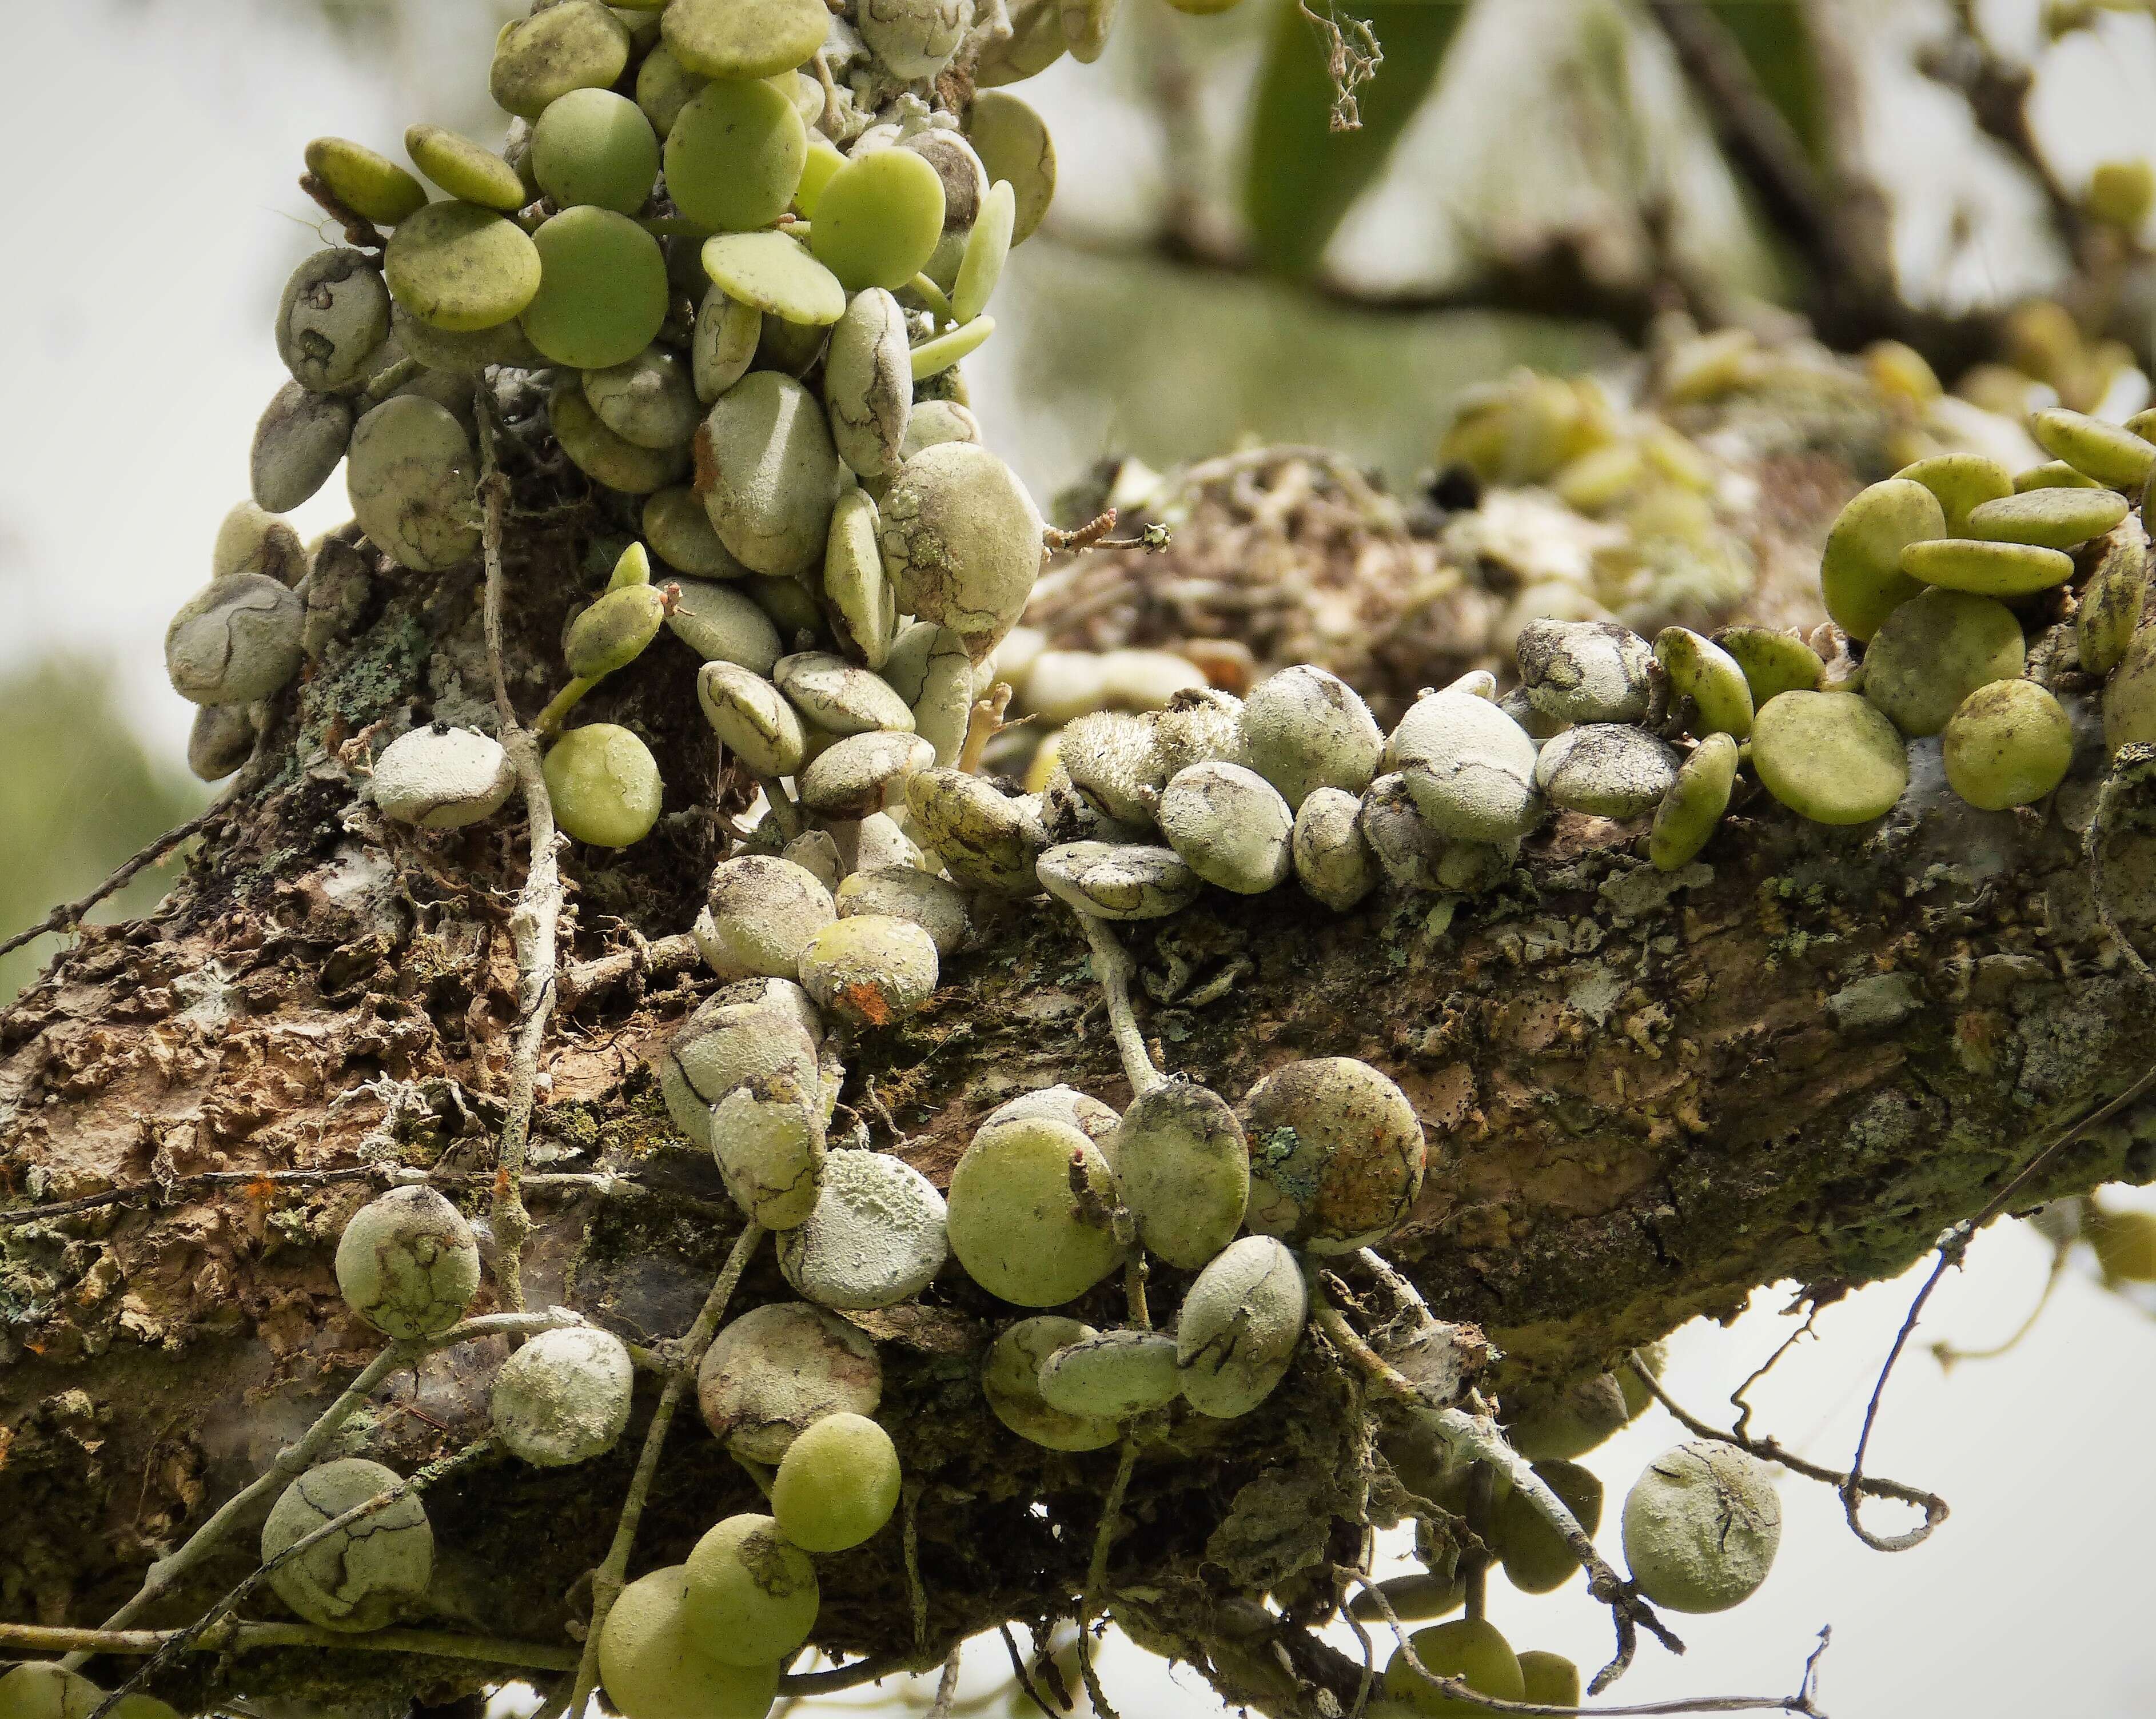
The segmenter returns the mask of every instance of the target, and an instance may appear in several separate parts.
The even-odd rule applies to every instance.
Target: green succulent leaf
[[[1340,27],[1352,33],[1353,21],[1366,21],[1383,53],[1381,65],[1354,93],[1360,126],[1343,132],[1330,129],[1336,96],[1326,37],[1293,0],[1282,0],[1255,96],[1244,198],[1256,256],[1264,268],[1303,278],[1314,273],[1327,245],[1358,197],[1375,181],[1412,116],[1435,87],[1445,54],[1467,8],[1464,0],[1359,0],[1338,10]],[[1312,0],[1312,10],[1323,16],[1326,0]]]
[[[1703,0],[1743,54],[1763,92],[1783,115],[1811,160],[1825,166],[1828,133],[1818,59],[1802,0]]]

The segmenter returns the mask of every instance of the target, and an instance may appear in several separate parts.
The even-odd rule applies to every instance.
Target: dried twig
[[[1021,1691],[1045,1719],[1060,1719],[1059,1716],[1039,1691],[1031,1677],[1008,1623],[998,1624],[998,1632],[1007,1650],[1014,1676]]]
[[[371,1179],[392,1186],[493,1186],[496,1173],[443,1169],[421,1170],[395,1163],[378,1162],[325,1169],[210,1172],[170,1180],[133,1183],[66,1200],[0,1213],[0,1231],[141,1200],[164,1207],[228,1187],[265,1193],[275,1187],[314,1188]],[[602,1193],[640,1194],[660,1198],[675,1198],[608,1172],[548,1173],[525,1177],[526,1191],[583,1189]]]
[[[561,972],[557,985],[557,1006],[571,1009],[593,995],[627,979],[692,970],[701,958],[694,938],[686,932],[648,940],[632,931],[629,947],[587,962],[573,963]]]
[[[935,1698],[927,1719],[950,1719],[956,1698],[963,1658],[963,1643],[952,1647],[945,1660]]]
[[[54,908],[42,921],[0,943],[0,956],[3,956],[49,932],[69,932],[91,909],[123,888],[146,867],[157,862],[182,842],[230,817],[236,801],[252,787],[253,767],[238,780],[233,792],[192,819],[162,834],[113,871],[103,882],[80,900]]]
[[[462,1660],[500,1666],[535,1670],[568,1670],[575,1665],[576,1650],[553,1645],[459,1634],[454,1632],[393,1628],[363,1633],[335,1630],[309,1624],[240,1621],[228,1617],[182,1643],[180,1651],[239,1653],[292,1647],[408,1654]],[[86,1655],[151,1655],[187,1632],[178,1629],[113,1630],[0,1623],[0,1648],[43,1653],[79,1652]]]
[[[1636,1352],[1625,1357],[1625,1363],[1656,1400],[1695,1437],[1729,1444],[1761,1460],[1777,1464],[1805,1477],[1832,1487],[1844,1496],[1852,1486],[1862,1496],[1893,1500],[1922,1509],[1926,1517],[1922,1527],[1883,1543],[1866,1536],[1867,1542],[1883,1550],[1906,1550],[1926,1540],[1950,1514],[1947,1501],[1934,1494],[1900,1482],[1835,1470],[1797,1455],[1773,1437],[1748,1436],[1742,1419],[1734,1429],[1724,1431],[1697,1418],[1676,1403]]]

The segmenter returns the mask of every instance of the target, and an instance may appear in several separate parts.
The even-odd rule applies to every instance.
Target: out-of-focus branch
[[[1954,0],[1948,8],[1954,22],[1952,34],[1918,55],[1916,65],[1924,74],[1961,96],[1979,130],[2001,146],[2025,170],[2044,198],[2052,226],[2079,267],[2091,262],[2094,230],[2079,201],[2058,177],[2035,133],[2028,109],[2035,72],[2028,63],[2004,56],[1993,46],[1976,16],[1974,0]]]

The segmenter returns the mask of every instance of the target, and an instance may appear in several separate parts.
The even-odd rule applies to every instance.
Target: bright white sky
[[[352,64],[311,9],[251,0],[80,0],[74,6],[22,6],[9,30],[17,77],[0,111],[0,156],[12,162],[9,259],[0,276],[0,321],[11,408],[0,423],[0,667],[64,647],[109,654],[124,667],[130,712],[177,756],[190,713],[165,687],[159,644],[167,615],[203,578],[216,521],[246,490],[246,451],[256,413],[285,377],[266,333],[277,288],[291,264],[317,243],[293,182],[304,141],[326,129],[392,146],[416,111],[397,95],[439,75],[439,56],[408,49],[403,68]],[[1868,1552],[1847,1535],[1831,1495],[1793,1479],[1782,1488],[1788,1525],[1779,1566],[1759,1599],[1732,1614],[1685,1624],[1692,1651],[1679,1662],[1649,1646],[1614,1699],[1791,1689],[1818,1627],[1835,1626],[1824,1689],[1835,1719],[2054,1713],[2117,1719],[2147,1714],[2156,1685],[2145,1548],[2156,1537],[2146,1431],[2156,1417],[2156,1333],[2143,1314],[2077,1275],[2061,1290],[2036,1340],[2008,1359],[1941,1374],[1924,1352],[1912,1356],[1894,1386],[1876,1446],[1878,1469],[1945,1493],[1956,1514],[1928,1547],[1897,1558]],[[1822,1335],[1758,1392],[1759,1422],[1823,1460],[1845,1460],[1868,1385],[1913,1285],[1867,1291],[1822,1317]],[[2049,100],[2071,173],[2134,143],[2156,149],[2156,88],[2147,62],[2090,46],[2076,65],[2076,88]],[[2037,1292],[2046,1249],[2018,1229],[1985,1238],[1971,1272],[1942,1290],[1923,1333],[1979,1345],[2012,1327]],[[1038,87],[1059,135],[1074,198],[1113,156],[1110,135],[1146,148],[1150,130],[1061,67]],[[1703,1415],[1779,1340],[1780,1321],[1760,1311],[1729,1332],[1691,1330],[1675,1344],[1672,1389]],[[1493,1614],[1518,1645],[1564,1650],[1591,1670],[1607,1647],[1606,1624],[1577,1589],[1530,1603],[1497,1583]],[[1129,1650],[1110,1659],[1111,1692],[1131,1716],[1217,1711],[1193,1679],[1179,1696],[1147,1657]],[[1912,96],[1903,187],[1920,206],[1956,172],[1946,120]],[[1625,1486],[1676,1431],[1657,1409],[1591,1460],[1610,1488],[1609,1546]],[[475,69],[489,31],[480,0],[437,0],[426,28]],[[990,430],[1023,414],[993,342],[974,367]],[[1044,490],[1070,475],[1021,444],[1014,457]],[[297,522],[311,532],[342,517],[336,480]],[[1916,0],[1871,8],[1891,28]],[[974,1675],[991,1682],[1000,1653],[980,1652]]]

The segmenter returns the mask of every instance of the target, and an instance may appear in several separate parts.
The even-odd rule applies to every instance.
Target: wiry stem
[[[147,866],[157,862],[186,839],[229,818],[235,802],[250,788],[255,773],[251,764],[229,793],[199,815],[164,833],[114,870],[102,883],[80,899],[53,909],[43,920],[0,943],[0,956],[3,956],[49,932],[64,932],[73,930],[90,910],[121,889]]]
[[[1831,1486],[1845,1497],[1852,1491],[1862,1496],[1890,1499],[1922,1508],[1926,1519],[1921,1527],[1903,1535],[1878,1540],[1866,1535],[1866,1542],[1884,1551],[1904,1551],[1922,1542],[1949,1516],[1948,1504],[1937,1495],[1900,1482],[1835,1470],[1798,1456],[1773,1438],[1752,1438],[1739,1429],[1725,1431],[1698,1419],[1677,1405],[1636,1352],[1627,1356],[1625,1362],[1659,1403],[1694,1436],[1732,1445],[1760,1460],[1780,1465],[1807,1478]]]
[[[609,1612],[625,1584],[626,1570],[640,1519],[673,1419],[721,1323],[747,1265],[766,1232],[752,1221],[742,1229],[698,1317],[679,1342],[679,1368],[666,1383],[654,1413],[611,1545],[593,1578],[592,1614],[565,1710],[572,1715],[583,1715],[597,1686],[598,1646]]]
[[[1092,1660],[1091,1625],[1107,1590],[1107,1562],[1135,1467],[1139,1442],[1137,1428],[1127,1429],[1121,1442],[1117,1469],[1105,1501],[1089,1560],[1086,1586],[1079,1605],[1077,1649],[1081,1675],[1091,1703],[1102,1719],[1119,1719],[1101,1683]]]
[[[520,1256],[531,1228],[522,1196],[522,1178],[538,1077],[538,1062],[556,1000],[556,950],[563,895],[557,858],[557,832],[537,737],[520,721],[508,690],[503,650],[504,556],[502,531],[509,486],[497,464],[491,394],[483,382],[476,391],[485,572],[485,634],[502,741],[515,771],[526,812],[529,849],[526,877],[510,921],[519,967],[519,1026],[512,1044],[509,1101],[498,1152],[498,1176],[490,1217],[498,1250],[495,1270],[503,1304],[514,1311],[524,1306]]]
[[[1461,1676],[1437,1675],[1420,1660],[1409,1635],[1379,1583],[1358,1571],[1354,1578],[1372,1598],[1395,1636],[1403,1662],[1450,1700],[1496,1713],[1549,1716],[1553,1719],[1586,1719],[1586,1716],[1605,1716],[1605,1719],[1642,1719],[1655,1716],[1746,1711],[1781,1711],[1825,1718],[1815,1704],[1815,1670],[1827,1641],[1827,1631],[1822,1630],[1820,1645],[1808,1660],[1799,1692],[1790,1696],[1741,1696],[1685,1698],[1635,1705],[1584,1706],[1511,1701],[1478,1691]]]
[[[1617,1652],[1589,1686],[1596,1693],[1621,1675],[1636,1651],[1636,1630],[1644,1626],[1675,1654],[1684,1652],[1683,1644],[1663,1625],[1633,1588],[1606,1562],[1567,1506],[1509,1443],[1490,1417],[1468,1414],[1424,1391],[1383,1358],[1337,1311],[1313,1274],[1310,1280],[1312,1317],[1330,1341],[1380,1389],[1397,1400],[1430,1411],[1427,1423],[1457,1451],[1496,1470],[1555,1531],[1587,1572],[1589,1593],[1610,1609],[1618,1639]]]
[[[568,1670],[577,1660],[574,1648],[433,1630],[389,1629],[363,1633],[335,1630],[308,1624],[247,1622],[227,1619],[181,1644],[180,1651],[241,1653],[295,1646],[451,1658],[506,1667]],[[113,1630],[0,1623],[0,1647],[36,1652],[78,1651],[85,1655],[151,1655],[188,1632],[178,1629]]]
[[[237,1523],[310,1466],[348,1419],[363,1406],[382,1380],[393,1372],[411,1366],[422,1356],[477,1337],[498,1334],[526,1335],[581,1321],[578,1315],[564,1308],[534,1313],[496,1314],[465,1321],[432,1338],[390,1345],[380,1352],[297,1441],[282,1450],[263,1474],[226,1502],[172,1554],[151,1565],[137,1593],[105,1620],[104,1629],[122,1629],[209,1555]],[[74,1670],[91,1655],[85,1650],[70,1654],[64,1663]]]
[[[417,1493],[470,1464],[495,1453],[496,1448],[490,1439],[479,1440],[424,1467],[310,1532],[254,1571],[198,1621],[174,1633],[136,1671],[104,1698],[87,1719],[106,1719],[119,1703],[202,1637],[204,1633],[229,1614],[276,1571],[333,1536],[380,1511],[405,1496]]]
[[[1116,1048],[1134,1099],[1166,1083],[1165,1078],[1152,1063],[1135,1018],[1130,991],[1132,959],[1105,922],[1096,916],[1074,910],[1088,941],[1096,972],[1105,994],[1108,1015]]]

